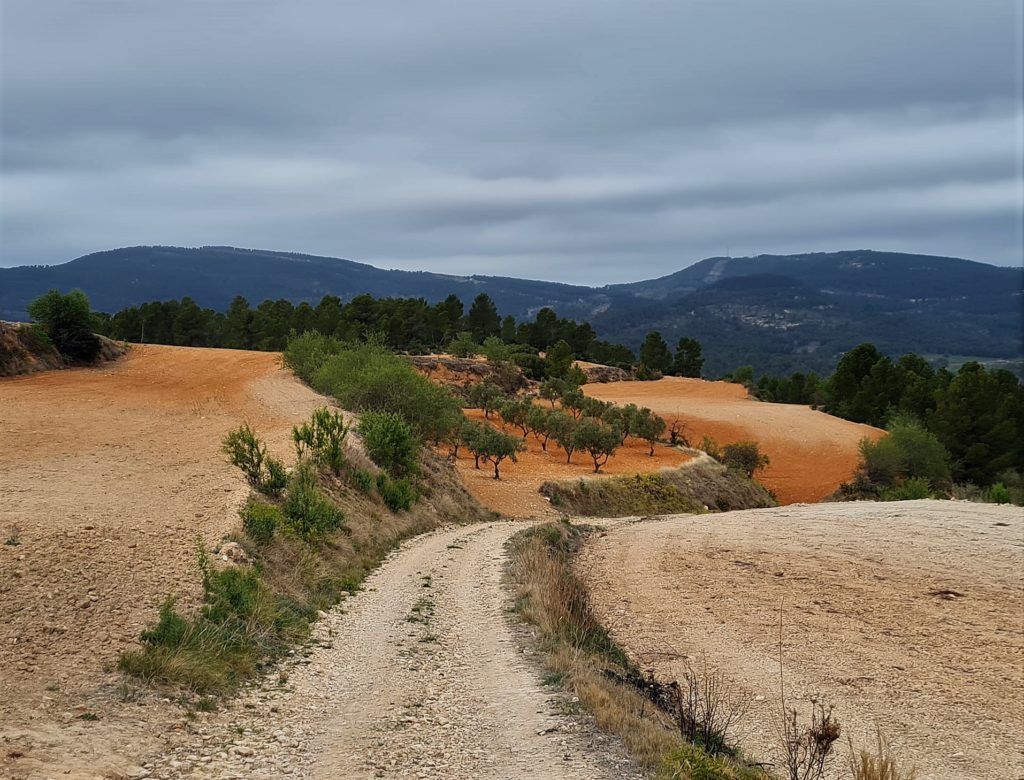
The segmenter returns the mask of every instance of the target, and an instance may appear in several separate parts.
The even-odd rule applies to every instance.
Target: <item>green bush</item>
[[[736,468],[751,478],[759,470],[763,470],[770,462],[768,455],[761,452],[758,442],[748,441],[743,441],[726,445],[721,452],[721,462],[729,468]]]
[[[240,427],[229,432],[222,441],[222,450],[227,456],[229,461],[243,472],[250,486],[261,492],[268,494],[277,494],[284,487],[287,477],[283,463],[267,455],[266,446],[246,422]]]
[[[283,510],[288,526],[307,539],[323,535],[342,527],[344,523],[344,514],[320,489],[316,473],[308,464],[301,464],[294,471],[289,480]]]
[[[892,487],[883,487],[879,489],[879,497],[885,501],[896,501],[925,499],[933,497],[933,492],[929,479],[922,477],[912,477]]]
[[[345,347],[339,352],[327,358],[312,376],[311,383],[318,391],[335,396],[343,408],[358,411],[390,412],[402,418],[422,441],[443,441],[462,420],[462,412],[459,403],[446,389],[431,382],[420,374],[407,362],[378,345],[368,343]]]
[[[277,528],[281,527],[285,522],[283,514],[277,506],[257,501],[249,501],[242,510],[243,527],[248,537],[258,544],[265,545],[271,541]]]
[[[346,478],[349,484],[364,494],[369,494],[373,489],[375,482],[373,474],[369,470],[356,466],[350,465],[347,469],[346,474]]]
[[[1004,504],[1011,503],[1012,499],[1009,489],[1001,483],[997,482],[990,487],[988,491],[988,499],[990,503]]]
[[[377,478],[376,483],[379,494],[386,505],[394,512],[407,511],[413,506],[418,497],[414,488],[407,479],[392,479],[387,473],[381,472]]]
[[[94,360],[100,352],[101,346],[100,341],[93,331],[96,325],[87,296],[81,290],[75,289],[64,295],[58,290],[53,289],[30,302],[26,308],[29,315],[34,321],[41,324],[50,340],[60,353],[73,359],[88,362]]]
[[[679,777],[689,780],[768,780],[768,775],[758,767],[745,766],[736,761],[725,758],[713,756],[698,746],[690,744],[684,744],[663,759],[656,776],[657,780],[674,780]]]
[[[283,354],[283,358],[285,365],[292,369],[296,375],[308,382],[312,379],[313,374],[329,357],[338,353],[343,349],[343,344],[335,338],[323,335],[314,331],[291,337]]]
[[[325,407],[315,409],[309,421],[293,428],[292,434],[298,459],[310,458],[318,465],[329,470],[336,475],[340,475],[346,461],[345,442],[349,429],[341,414]]]
[[[420,446],[414,435],[412,428],[399,415],[388,412],[367,412],[362,415],[359,425],[359,431],[365,450],[373,462],[393,475],[399,477],[418,472]]]
[[[870,482],[881,487],[891,487],[911,478],[923,478],[934,488],[949,486],[951,476],[949,454],[935,435],[925,429],[919,422],[908,416],[899,416],[888,425],[889,434],[874,442],[864,438],[859,445],[862,461],[861,467]]]
[[[169,648],[178,648],[185,639],[189,629],[188,621],[179,615],[174,609],[175,600],[169,596],[161,605],[157,624],[153,628],[145,630],[141,633],[141,638],[144,643],[153,646],[163,646]]]

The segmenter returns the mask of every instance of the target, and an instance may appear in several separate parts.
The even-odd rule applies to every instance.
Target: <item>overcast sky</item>
[[[96,250],[139,244],[230,245],[340,256],[385,267],[509,275],[598,284],[656,277],[710,256],[871,248],[958,256],[1005,265],[1022,263],[1021,1],[1009,0],[747,0],[430,2],[124,1],[2,0],[2,224],[0,266],[62,262]]]

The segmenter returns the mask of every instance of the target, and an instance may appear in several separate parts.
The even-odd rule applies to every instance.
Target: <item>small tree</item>
[[[551,421],[555,416],[565,418],[564,414],[553,410],[549,410],[536,406],[531,405],[532,407],[529,413],[528,420],[528,425],[535,437],[541,444],[542,450],[546,452],[548,442],[552,434],[552,426]]]
[[[567,453],[567,463],[571,463],[571,457],[577,446],[575,436],[576,430],[579,424],[574,418],[559,412],[552,412],[549,422],[550,438]]]
[[[32,319],[42,325],[53,344],[60,353],[75,360],[93,361],[100,352],[100,341],[93,332],[94,320],[88,298],[82,290],[75,289],[65,295],[54,288],[30,302],[27,307],[27,312]]]
[[[761,451],[758,443],[751,441],[743,441],[725,445],[722,449],[721,462],[728,467],[738,469],[744,473],[751,479],[756,471],[762,470],[770,464],[769,456]]]
[[[489,419],[492,412],[498,409],[500,404],[505,400],[505,395],[498,386],[488,381],[484,381],[470,386],[467,392],[469,402],[475,408],[481,409],[484,413],[485,418]]]
[[[504,421],[508,424],[518,427],[523,431],[523,439],[527,437],[531,429],[529,424],[530,420],[530,413],[534,406],[528,399],[511,399],[502,404],[499,409],[499,413]]]
[[[575,448],[587,451],[594,463],[594,473],[598,473],[620,445],[619,433],[610,426],[590,418],[585,418],[579,422],[574,435]]]
[[[461,358],[468,358],[473,357],[480,353],[481,349],[480,345],[473,341],[471,332],[460,332],[458,336],[449,343],[448,350],[451,355]]]
[[[571,388],[562,393],[561,400],[562,408],[568,411],[574,419],[578,420],[582,414],[586,398],[583,392],[577,388]]]
[[[363,413],[358,429],[367,453],[375,463],[397,477],[418,472],[419,454],[420,445],[408,423],[399,415],[388,412],[370,412]]]
[[[603,419],[604,415],[615,405],[610,402],[606,402],[589,396],[584,396],[584,398],[581,409],[583,415],[597,419]]]
[[[490,426],[484,426],[486,430],[482,432],[478,440],[474,442],[474,446],[478,448],[479,456],[492,463],[494,467],[494,480],[500,480],[499,466],[504,460],[509,459],[513,462],[517,462],[517,454],[525,448],[525,444],[520,438],[505,433]]]
[[[678,343],[675,358],[672,365],[672,373],[678,376],[685,377],[700,378],[704,362],[701,343],[694,338],[682,337]]]
[[[564,384],[559,380],[548,379],[541,383],[539,393],[540,398],[549,401],[552,409],[554,409],[556,401],[560,399],[561,395],[564,390]]]
[[[666,429],[666,423],[661,417],[653,413],[650,409],[644,408],[638,414],[632,434],[647,442],[649,446],[649,456],[653,457],[655,452],[655,445]]]
[[[574,360],[574,355],[571,347],[565,340],[560,340],[548,349],[545,358],[545,370],[548,377],[560,378],[565,377],[572,365]]]
[[[657,330],[648,333],[640,349],[640,362],[642,367],[655,374],[664,373],[670,369],[672,362],[672,354],[662,335]]]
[[[228,457],[229,462],[242,471],[251,487],[266,494],[276,494],[282,490],[288,477],[283,464],[267,454],[266,446],[246,422],[239,427],[229,432],[222,441],[222,450]]]
[[[461,443],[473,454],[475,462],[473,467],[479,470],[480,466],[479,462],[486,448],[486,441],[487,431],[492,427],[484,423],[467,420],[460,430]]]

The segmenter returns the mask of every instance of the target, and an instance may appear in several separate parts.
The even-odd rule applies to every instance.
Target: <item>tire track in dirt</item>
[[[208,716],[193,738],[149,768],[155,777],[260,777],[358,778],[393,777],[602,779],[639,777],[614,741],[595,732],[586,717],[565,715],[572,705],[565,695],[542,690],[539,668],[523,657],[509,613],[510,595],[502,583],[505,561],[504,544],[523,524],[504,522],[435,532],[408,542],[367,580],[365,589],[317,623],[321,645],[290,668],[286,688],[273,685],[252,691],[229,711]]]

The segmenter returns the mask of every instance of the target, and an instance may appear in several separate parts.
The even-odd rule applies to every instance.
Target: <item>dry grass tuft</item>
[[[851,756],[850,761],[851,777],[855,780],[915,780],[918,776],[916,768],[912,767],[908,769],[899,767],[887,741],[879,730],[877,734],[877,745],[874,753],[863,749],[859,751],[855,750],[851,739],[849,743]]]

